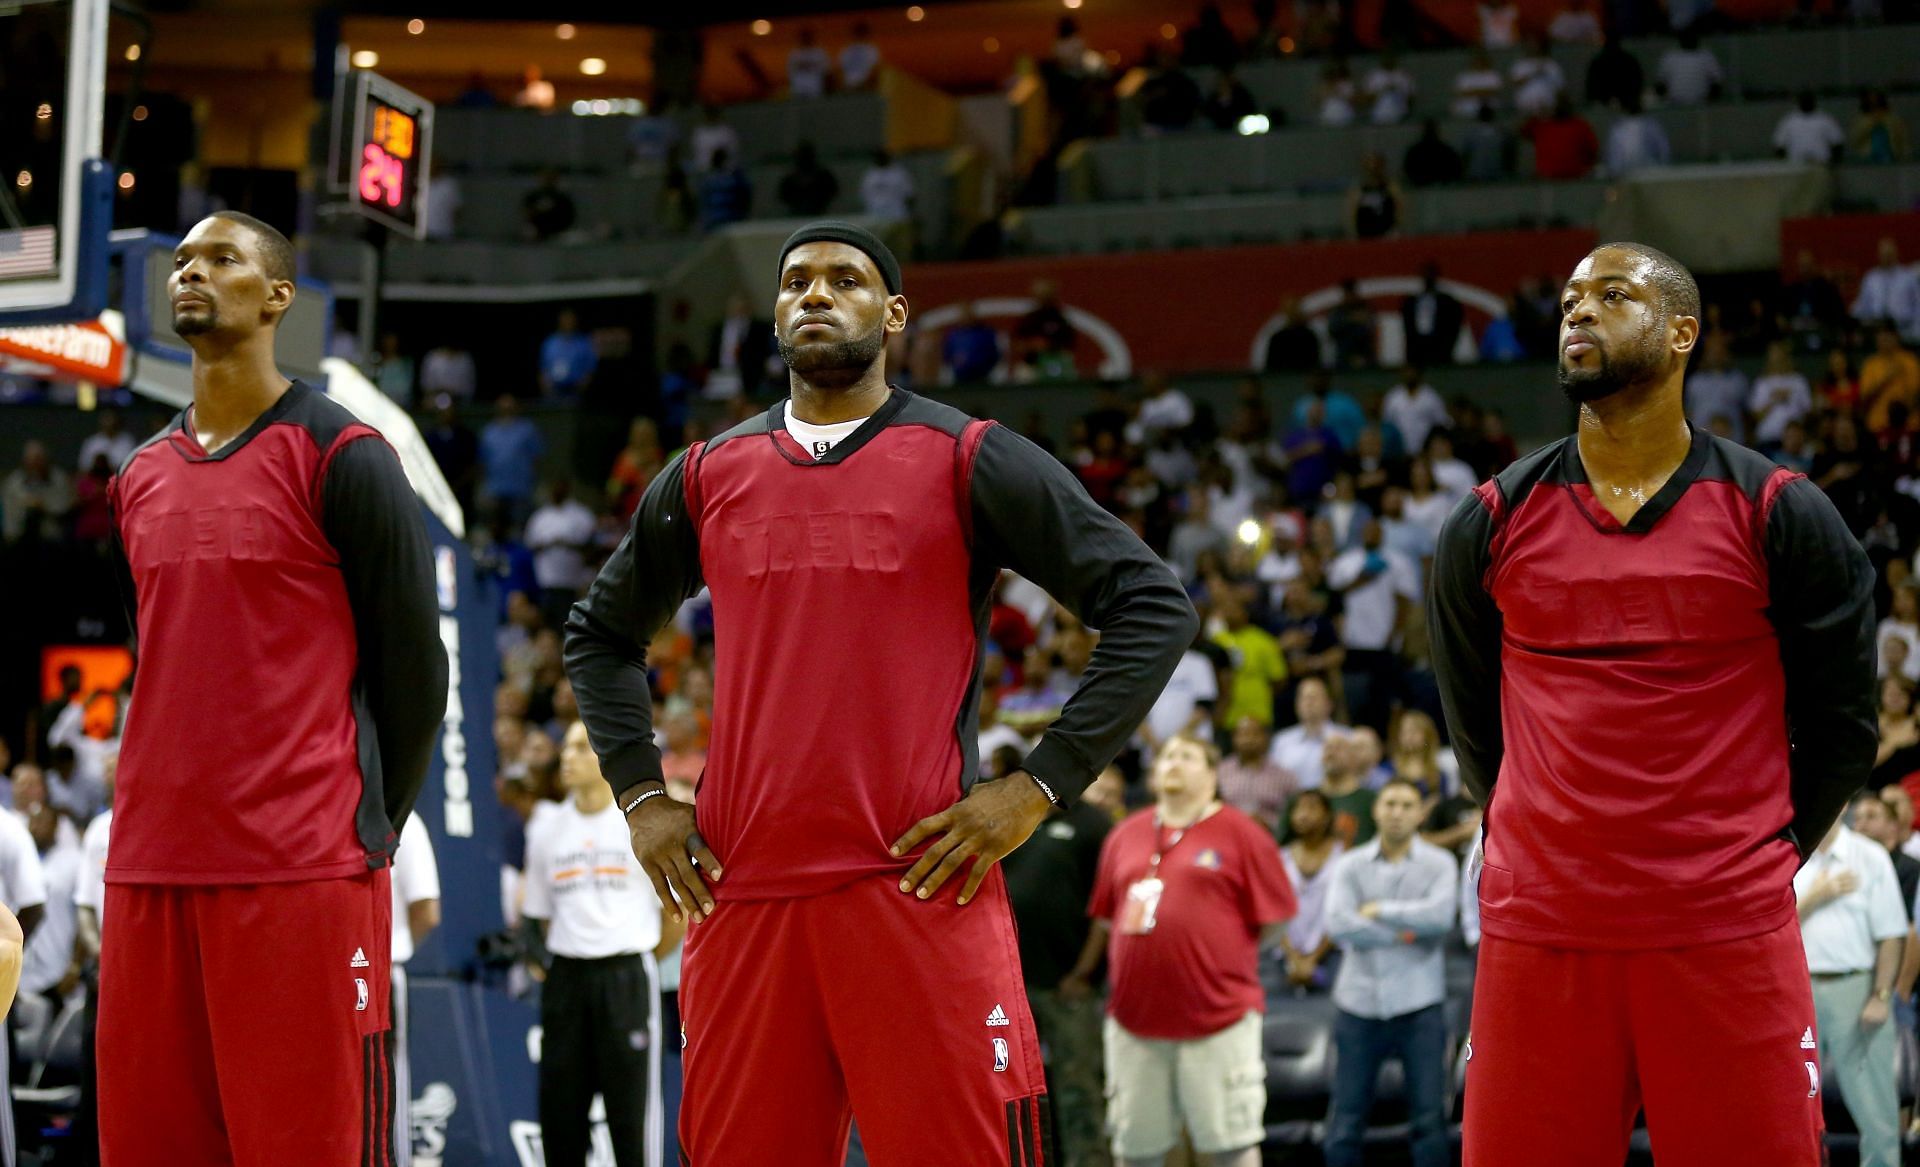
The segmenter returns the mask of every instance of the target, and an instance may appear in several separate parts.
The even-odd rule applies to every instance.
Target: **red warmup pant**
[[[821,896],[723,904],[687,937],[680,999],[685,1044],[680,1136],[684,1163],[696,1167],[837,1167],[844,1162],[850,1118],[857,1118],[864,1149],[873,1167],[922,1167],[939,1162],[977,1167],[1051,1167],[1043,1068],[1028,1008],[1003,878],[996,867],[971,904],[956,905],[957,877],[926,903],[899,892],[897,876],[869,877]]]
[[[1652,1148],[1662,1167],[1816,1167],[1824,1161],[1814,1009],[1799,927],[1792,921],[1768,933],[1712,945],[1643,951],[1600,951],[1545,948],[1486,936],[1479,949],[1466,1080],[1464,1167],[1621,1167],[1637,1112],[1644,1106]]]
[[[393,1163],[389,948],[391,939],[389,873],[385,869],[346,879],[239,886],[107,885],[97,1038],[100,1131],[104,1167],[389,1167]]]

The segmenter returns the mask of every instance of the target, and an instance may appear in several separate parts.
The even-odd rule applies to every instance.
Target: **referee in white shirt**
[[[1837,822],[1795,877],[1794,886],[1814,995],[1819,1057],[1832,1070],[1843,1100],[1860,1133],[1860,1167],[1899,1167],[1900,1152],[1895,1074],[1896,1033],[1889,1021],[1893,991],[1908,928],[1892,863],[1886,849]],[[1810,1047],[1816,1036],[1808,1033],[1802,1042],[1812,1088],[1817,1087],[1819,1070]]]
[[[420,944],[440,923],[440,884],[431,839],[418,813],[409,816],[401,830],[391,872],[392,912],[391,955],[392,985],[391,1006],[393,1037],[395,1167],[408,1167],[411,1163],[412,1135],[409,1111],[411,1096],[408,989],[405,965]]]
[[[541,1001],[542,1045],[539,1073],[539,1113],[547,1167],[582,1167],[590,1144],[590,1110],[594,1094],[602,1094],[617,1167],[660,1167],[663,1143],[659,1050],[661,1040],[657,970],[652,951],[661,939],[661,907],[650,882],[635,859],[626,819],[616,806],[582,722],[569,727],[562,748],[560,776],[569,799],[528,834],[524,915],[540,922],[551,957]]]

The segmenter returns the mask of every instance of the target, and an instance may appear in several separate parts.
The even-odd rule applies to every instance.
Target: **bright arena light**
[[[558,39],[565,40],[570,40],[574,38],[577,30],[573,24],[567,23],[563,23],[556,27],[555,34]]]
[[[1266,115],[1257,113],[1244,116],[1238,121],[1236,128],[1239,134],[1245,136],[1259,135],[1268,133],[1270,129],[1270,120]]]
[[[770,34],[772,28],[770,21],[764,19],[754,20],[751,26],[752,33],[757,36],[766,36]]]
[[[590,57],[582,60],[579,65],[580,73],[590,76],[598,76],[604,74],[607,70],[607,64],[604,59],[596,57]]]
[[[1255,520],[1250,518],[1242,521],[1236,529],[1237,538],[1244,544],[1253,545],[1259,542],[1262,533],[1260,524]]]
[[[354,67],[365,69],[375,68],[379,62],[378,53],[372,50],[360,50],[354,52],[351,57],[351,62]]]
[[[409,21],[407,25],[407,30],[410,35],[418,36],[423,34],[426,26],[424,20],[416,18]]]

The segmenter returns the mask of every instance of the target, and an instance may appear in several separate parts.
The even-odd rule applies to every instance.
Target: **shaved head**
[[[1702,310],[1699,290],[1696,281],[1687,268],[1665,252],[1644,244],[1623,241],[1604,244],[1591,254],[1609,250],[1627,253],[1642,258],[1648,264],[1647,279],[1658,291],[1662,313],[1668,317],[1687,316],[1700,319]]]

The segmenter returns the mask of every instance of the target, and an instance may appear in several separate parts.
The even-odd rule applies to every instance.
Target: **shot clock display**
[[[353,135],[348,156],[350,196],[359,213],[418,238],[424,236],[428,168],[433,110],[432,104],[372,73],[355,73]]]

